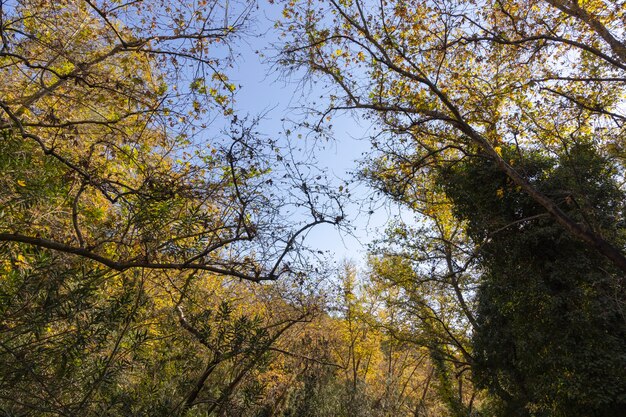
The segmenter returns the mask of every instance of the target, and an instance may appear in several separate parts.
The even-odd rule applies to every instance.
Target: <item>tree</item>
[[[292,2],[286,3],[284,27],[290,29],[281,62],[290,67],[304,67],[328,80],[333,89],[330,106],[320,117],[342,110],[361,110],[381,124],[383,130],[372,139],[383,155],[382,163],[396,168],[397,183],[432,184],[422,179],[433,173],[432,166],[453,162],[470,153],[479,153],[487,157],[570,234],[596,250],[626,273],[626,261],[622,247],[586,223],[570,218],[553,199],[537,190],[517,168],[501,155],[502,145],[514,145],[522,155],[537,147],[549,152],[560,152],[569,142],[590,137],[623,166],[623,85],[626,66],[623,43],[619,39],[620,17],[625,3],[604,1],[582,4],[575,1],[490,1],[477,4],[451,0],[445,0],[408,5],[405,1],[378,2],[329,0],[321,3]]]
[[[416,342],[422,335],[408,331],[406,327],[416,328],[410,324],[405,311],[400,307],[401,301],[390,295],[394,290],[392,286],[383,286],[374,274],[358,274],[355,265],[345,263],[340,271],[335,299],[330,308],[333,313],[316,317],[306,329],[302,342],[306,355],[305,362],[291,372],[291,388],[284,391],[286,400],[281,414],[273,415],[321,417],[375,416],[379,417],[440,415],[445,413],[446,405],[439,394],[440,384],[434,370],[427,351],[422,344]],[[292,346],[292,352],[298,352],[298,346]],[[452,367],[446,363],[442,366],[447,370]]]
[[[435,270],[430,270],[411,258],[408,252],[391,254],[387,246],[386,253],[370,259],[373,283],[378,286],[387,306],[386,311],[396,311],[396,320],[381,320],[381,325],[389,335],[390,342],[402,345],[421,355],[420,364],[412,378],[419,388],[419,400],[414,403],[415,415],[436,415],[443,413],[454,416],[465,416],[475,412],[480,413],[486,412],[489,405],[480,391],[472,385],[472,377],[475,360],[471,343],[472,328],[457,298],[458,283],[450,272],[439,276]],[[470,292],[467,286],[462,292]]]
[[[482,275],[478,292],[477,327],[473,336],[475,362],[474,373],[479,384],[502,396],[507,404],[505,415],[610,416],[618,414],[625,404],[626,390],[623,362],[626,333],[623,311],[625,296],[617,268],[600,255],[566,233],[532,200],[483,158],[470,158],[445,173],[446,188],[453,201],[458,218],[468,221],[468,232],[473,240],[483,242],[479,255]],[[624,196],[612,179],[611,165],[588,144],[577,144],[558,159],[536,155],[519,162],[513,148],[505,148],[502,153],[514,161],[541,192],[561,200],[560,204],[570,217],[591,223],[596,230],[615,231],[614,240],[618,242],[624,237],[622,218]]]
[[[246,2],[233,10],[223,9],[195,3],[137,2],[121,5],[114,2],[69,1],[65,2],[25,1],[4,12],[2,60],[6,79],[2,96],[4,142],[11,153],[12,176],[6,178],[4,224],[0,239],[85,257],[119,272],[140,266],[155,269],[198,269],[255,281],[277,278],[284,270],[283,257],[294,247],[296,236],[315,224],[335,221],[336,213],[329,217],[313,206],[314,219],[297,231],[282,233],[278,209],[289,202],[279,195],[272,196],[268,175],[277,144],[255,137],[254,126],[233,116],[227,136],[207,138],[207,111],[232,114],[232,93],[236,88],[219,69],[226,64],[208,56],[208,48],[229,40],[244,27],[250,7]],[[44,193],[47,180],[58,180],[57,196]],[[228,249],[236,256],[226,262],[220,254]],[[50,168],[46,173],[38,169],[44,162]]]
[[[342,218],[339,197],[308,175],[305,164],[296,171],[276,140],[270,140],[256,131],[255,120],[238,117],[233,106],[236,87],[225,75],[236,54],[229,45],[247,29],[252,2],[160,1],[24,0],[1,3],[0,96],[1,169],[0,250],[0,411],[9,414],[37,415],[222,414],[230,402],[245,397],[244,390],[254,391],[252,377],[280,353],[269,353],[292,327],[311,316],[314,303],[301,294],[300,301],[273,296],[285,314],[280,317],[262,310],[260,301],[244,306],[235,298],[238,292],[254,298],[242,280],[254,283],[282,279],[297,287],[299,281],[314,280],[312,263],[303,261],[301,236],[317,223],[337,224]]]
[[[362,174],[381,191],[416,212],[420,229],[415,234],[402,225],[391,233],[392,248],[400,247],[400,261],[407,262],[409,273],[391,272],[385,280],[395,282],[412,275],[401,288],[427,288],[421,281],[445,284],[438,297],[450,290],[445,311],[457,311],[471,326],[472,348],[468,348],[468,364],[478,372],[478,384],[504,400],[509,413],[610,415],[623,405],[621,389],[600,380],[618,381],[623,362],[620,345],[624,344],[622,279],[626,269],[623,235],[624,117],[623,110],[625,57],[619,16],[624,14],[625,2],[529,1],[462,2],[445,0],[410,4],[403,2],[331,1],[323,2],[288,2],[285,7],[284,27],[290,29],[280,62],[290,68],[306,68],[313,77],[325,80],[331,92],[329,106],[318,114],[321,120],[343,110],[367,115],[380,130],[371,136],[377,157],[368,160]],[[462,292],[458,298],[459,282],[480,283],[477,306]],[[415,320],[423,324],[430,301],[418,292]],[[607,346],[597,346],[598,330],[610,341]],[[520,348],[526,356],[514,356]]]

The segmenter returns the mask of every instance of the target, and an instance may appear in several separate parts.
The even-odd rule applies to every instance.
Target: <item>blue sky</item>
[[[300,79],[296,74],[289,78],[271,65],[269,58],[277,53],[272,44],[277,42],[278,32],[273,26],[273,20],[280,16],[282,9],[278,6],[262,2],[259,10],[253,14],[252,36],[245,36],[236,45],[235,49],[239,55],[236,59],[235,66],[229,73],[230,80],[241,87],[237,93],[235,107],[238,113],[254,115],[266,114],[259,127],[263,134],[268,136],[283,135],[286,127],[282,120],[286,117],[292,120],[303,119],[302,106],[306,104],[308,95],[318,98],[326,93],[318,87],[303,86]],[[317,143],[315,150],[318,168],[327,174],[338,186],[351,178],[350,173],[357,169],[357,161],[365,157],[370,148],[367,135],[372,126],[367,122],[359,121],[348,115],[341,115],[333,118],[333,139],[325,143]],[[397,215],[397,211],[387,207],[380,207],[371,215],[361,213],[357,205],[346,206],[346,213],[355,229],[354,236],[339,232],[330,225],[322,225],[312,230],[307,237],[307,243],[316,249],[330,251],[338,262],[347,257],[360,264],[364,260],[367,243],[376,237],[376,230],[381,231],[390,216]],[[363,184],[350,186],[353,197],[366,197],[373,191]],[[302,145],[312,147],[311,142]]]

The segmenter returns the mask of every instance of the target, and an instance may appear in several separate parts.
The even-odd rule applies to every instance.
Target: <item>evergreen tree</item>
[[[624,292],[621,282],[624,277],[607,260],[580,241],[570,236],[533,201],[500,172],[489,158],[474,157],[467,159],[445,172],[445,187],[454,204],[456,216],[468,222],[468,235],[480,246],[481,284],[478,290],[477,327],[473,340],[476,363],[474,371],[477,382],[501,396],[507,406],[503,415],[604,416],[615,415],[626,406],[626,370],[623,365],[626,354],[626,325],[623,314]],[[568,215],[612,240],[619,248],[624,246],[623,197],[614,180],[615,174],[609,162],[598,154],[590,144],[577,144],[558,158],[548,158],[535,152],[521,160],[513,148],[503,149],[503,154],[537,189],[553,198]]]

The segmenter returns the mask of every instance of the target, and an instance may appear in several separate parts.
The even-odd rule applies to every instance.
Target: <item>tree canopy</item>
[[[626,2],[602,0],[372,1],[364,0],[214,1],[198,0],[17,0],[0,2],[0,173],[0,414],[10,416],[239,416],[243,417],[530,416],[617,416],[626,406],[626,250],[625,193]],[[278,135],[261,131],[263,115],[247,115],[238,108],[238,47],[255,36],[275,49],[269,64],[311,88],[313,98],[299,102],[304,117]],[[364,265],[330,263],[331,255],[307,247],[306,237],[313,228],[324,224],[349,231],[350,205],[361,198],[347,191],[346,182],[360,182],[402,210],[370,244]],[[370,125],[371,150],[352,178],[337,186],[312,156],[294,152],[295,143],[313,135],[333,135],[333,121],[352,116]],[[266,7],[283,11],[263,38],[255,23]]]

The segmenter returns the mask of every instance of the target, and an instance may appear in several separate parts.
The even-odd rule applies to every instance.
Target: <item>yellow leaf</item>
[[[17,180],[17,184],[22,187],[25,187],[26,185],[25,181],[21,180]]]

